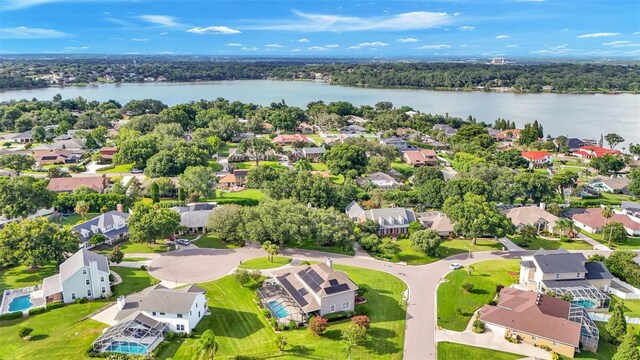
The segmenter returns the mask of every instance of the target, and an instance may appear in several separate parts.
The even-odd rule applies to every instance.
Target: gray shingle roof
[[[545,254],[534,254],[533,258],[538,265],[540,270],[544,273],[565,273],[580,272],[585,273],[587,270],[584,264],[586,260],[583,254],[579,253],[555,252],[549,252]]]
[[[82,248],[60,265],[60,281],[63,282],[85,266],[89,266],[91,261],[96,261],[97,263],[98,270],[108,273],[109,271],[108,262],[106,257],[100,254],[98,254]]]
[[[158,284],[126,297],[125,304],[122,310],[119,311],[115,318],[122,319],[137,311],[158,312],[187,314],[191,308],[198,294],[206,291],[194,285],[176,289],[170,289]]]
[[[100,230],[112,227],[123,221],[126,223],[130,214],[113,210],[105,213],[97,217],[73,227],[73,230],[77,232],[80,236],[82,241],[85,242],[95,234],[103,234],[106,236],[112,237],[128,231],[128,227],[126,225],[122,228],[116,229],[115,228],[104,231]]]

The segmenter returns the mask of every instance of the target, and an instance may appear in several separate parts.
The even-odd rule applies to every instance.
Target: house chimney
[[[539,207],[543,210],[545,210],[546,206],[546,204],[541,202],[539,205]]]
[[[123,205],[120,203],[118,203],[116,208],[118,212],[123,212]]]
[[[117,306],[118,310],[122,310],[124,308],[125,304],[125,297],[122,295],[117,298]]]
[[[327,258],[326,263],[326,265],[330,268],[332,268],[332,263],[333,263],[331,259],[332,258]]]

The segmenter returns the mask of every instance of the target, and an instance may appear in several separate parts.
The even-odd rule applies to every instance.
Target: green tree
[[[328,323],[327,319],[320,316],[313,316],[309,322],[308,328],[313,334],[318,336],[322,335],[327,328],[328,327]]]
[[[454,232],[471,238],[474,245],[477,237],[486,235],[498,237],[513,233],[515,229],[510,220],[491,203],[490,203],[482,196],[469,193],[464,196],[463,202],[455,198],[450,198],[446,200],[443,206],[444,211],[454,224]]]
[[[615,133],[610,133],[605,135],[605,139],[609,145],[610,149],[614,149],[617,145],[625,141],[625,139],[621,136]]]
[[[86,218],[86,215],[89,211],[89,204],[85,201],[78,201],[75,206],[74,209],[74,211],[84,219]]]
[[[523,198],[523,203],[526,204],[530,198],[535,203],[539,203],[543,201],[547,201],[553,198],[555,191],[551,181],[544,175],[537,173],[530,173],[524,172],[517,175],[515,179],[520,194]]]
[[[415,231],[410,237],[411,243],[413,247],[426,254],[432,256],[436,256],[441,242],[441,238],[437,231],[430,229]]]
[[[630,193],[637,197],[640,197],[640,168],[634,168],[631,172],[629,176],[632,182],[628,185],[628,189]],[[636,146],[640,147],[640,144]]]
[[[603,236],[607,236],[608,240],[608,243],[610,246],[612,241],[616,243],[621,244],[627,241],[628,237],[627,233],[623,224],[618,222],[609,222],[603,226],[602,231]]]
[[[282,354],[284,354],[285,349],[288,344],[286,337],[282,335],[280,335],[276,340],[276,345],[281,353]]]
[[[611,206],[604,206],[606,207],[602,208],[601,213],[602,215],[605,220],[605,226],[607,225],[608,221],[614,214],[613,210]],[[609,247],[610,245],[610,239],[609,241]]]
[[[610,154],[606,154],[600,157],[595,157],[591,159],[589,165],[595,169],[601,174],[608,175],[606,174],[616,173],[623,169],[625,165],[624,159],[620,157]]]
[[[23,171],[31,169],[35,164],[35,160],[31,156],[18,154],[8,154],[0,156],[0,168],[7,169],[15,172],[16,176],[20,176]]]
[[[11,219],[29,216],[44,208],[51,208],[56,197],[55,194],[47,189],[47,180],[38,179],[30,176],[21,176],[17,177],[0,177],[0,213],[6,217]]]
[[[379,172],[383,172],[385,173],[391,170],[391,160],[386,157],[378,155],[369,157],[366,171],[369,173]]]
[[[539,137],[538,129],[534,127],[531,123],[527,123],[522,131],[521,130],[519,141],[518,139],[519,144],[525,145],[529,145],[537,141]]]
[[[255,161],[257,167],[259,165],[259,161],[266,158],[267,151],[274,149],[274,145],[268,138],[258,137],[247,139],[242,140],[238,148],[241,152],[246,154]]]
[[[14,265],[23,264],[34,268],[45,265],[53,261],[61,262],[65,259],[67,254],[75,253],[79,247],[79,237],[68,227],[59,228],[57,224],[50,222],[44,218],[34,218],[11,222],[4,225],[0,232],[0,263],[10,265]]]
[[[209,360],[213,359],[216,352],[218,348],[218,344],[216,341],[214,333],[211,329],[208,329],[203,332],[198,341],[199,358]]]
[[[301,159],[296,162],[295,162],[294,166],[297,171],[311,171],[314,169],[313,168],[310,161],[306,159]]]
[[[221,240],[228,242],[240,242],[243,238],[243,229],[244,221],[243,208],[240,206],[232,204],[225,205],[222,205],[210,214],[207,226],[207,230],[214,232],[220,236]]]
[[[159,184],[158,186],[157,182],[154,182],[150,185],[149,190],[149,195],[152,200],[153,203],[158,203],[160,200],[160,195]]]
[[[190,192],[196,192],[207,198],[211,197],[215,195],[215,186],[217,179],[211,170],[211,169],[205,166],[191,166],[186,168],[184,172],[180,177],[180,185],[185,188]]]
[[[323,156],[324,159],[328,167],[332,174],[336,175],[340,174],[351,177],[357,176],[363,173],[368,163],[368,160],[365,149],[357,145],[339,144],[329,149]]]
[[[640,353],[638,349],[637,343],[638,339],[633,329],[629,329],[626,333],[621,344],[612,358],[612,360],[640,360]]]
[[[574,222],[570,219],[565,218],[561,218],[556,221],[556,223],[554,229],[555,230],[559,232],[561,236],[565,235],[568,236],[574,231],[575,227]]]
[[[366,342],[368,338],[367,330],[365,327],[352,322],[347,325],[347,327],[343,328],[341,332],[341,337],[345,345],[345,349],[348,353],[348,359],[351,359],[351,352],[353,348]]]
[[[132,242],[141,243],[147,243],[151,242],[155,243],[157,239],[167,238],[176,232],[180,224],[180,215],[174,211],[167,208],[159,208],[157,209],[150,205],[139,203],[133,207],[133,212],[130,216],[128,225],[129,229],[129,237]]]
[[[521,236],[524,241],[529,242],[533,241],[537,238],[538,234],[538,230],[535,226],[531,225],[525,225],[520,231]]]
[[[424,225],[419,221],[414,221],[409,224],[408,229],[409,234],[411,235],[418,231],[423,230],[424,230]],[[376,226],[376,232],[377,234],[378,224],[374,222],[374,223]]]
[[[622,340],[628,328],[624,314],[624,302],[620,300],[614,307],[610,318],[605,327],[610,336],[614,339],[616,343],[620,343]]]
[[[233,275],[235,279],[240,285],[242,287],[250,281],[251,281],[251,277],[250,272],[244,269],[239,268],[234,271]]]
[[[115,246],[109,256],[109,261],[118,264],[124,259],[124,252],[121,250],[120,246]]]
[[[417,169],[414,173],[413,182],[414,186],[419,186],[424,185],[433,180],[444,180],[444,175],[440,169],[434,167],[424,166]]]
[[[43,126],[37,125],[39,126],[34,126],[32,129],[32,137],[33,141],[38,142],[42,142],[45,140],[46,136],[46,132]]]
[[[273,262],[274,258],[274,256],[278,255],[279,251],[279,246],[275,244],[271,243],[271,241],[266,241],[262,244],[262,248],[267,252],[269,262]]]

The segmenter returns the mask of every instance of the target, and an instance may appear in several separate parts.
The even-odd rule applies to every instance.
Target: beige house
[[[454,230],[454,226],[453,224],[446,214],[438,211],[431,211],[433,212],[417,213],[418,219],[423,225],[427,229],[431,229],[437,231],[440,236],[446,237],[450,235]]]
[[[525,206],[513,208],[507,211],[506,215],[516,227],[518,231],[527,225],[531,225],[536,227],[538,231],[547,231],[553,233],[558,217],[550,213],[535,205],[528,205],[530,206]]]

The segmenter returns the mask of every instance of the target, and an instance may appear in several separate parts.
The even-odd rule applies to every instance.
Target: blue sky
[[[0,0],[0,54],[38,53],[89,54],[183,54],[228,55],[398,57],[413,56],[598,57],[604,58],[621,56],[640,58],[640,0],[439,0],[341,1],[323,0],[253,1],[237,0]]]

